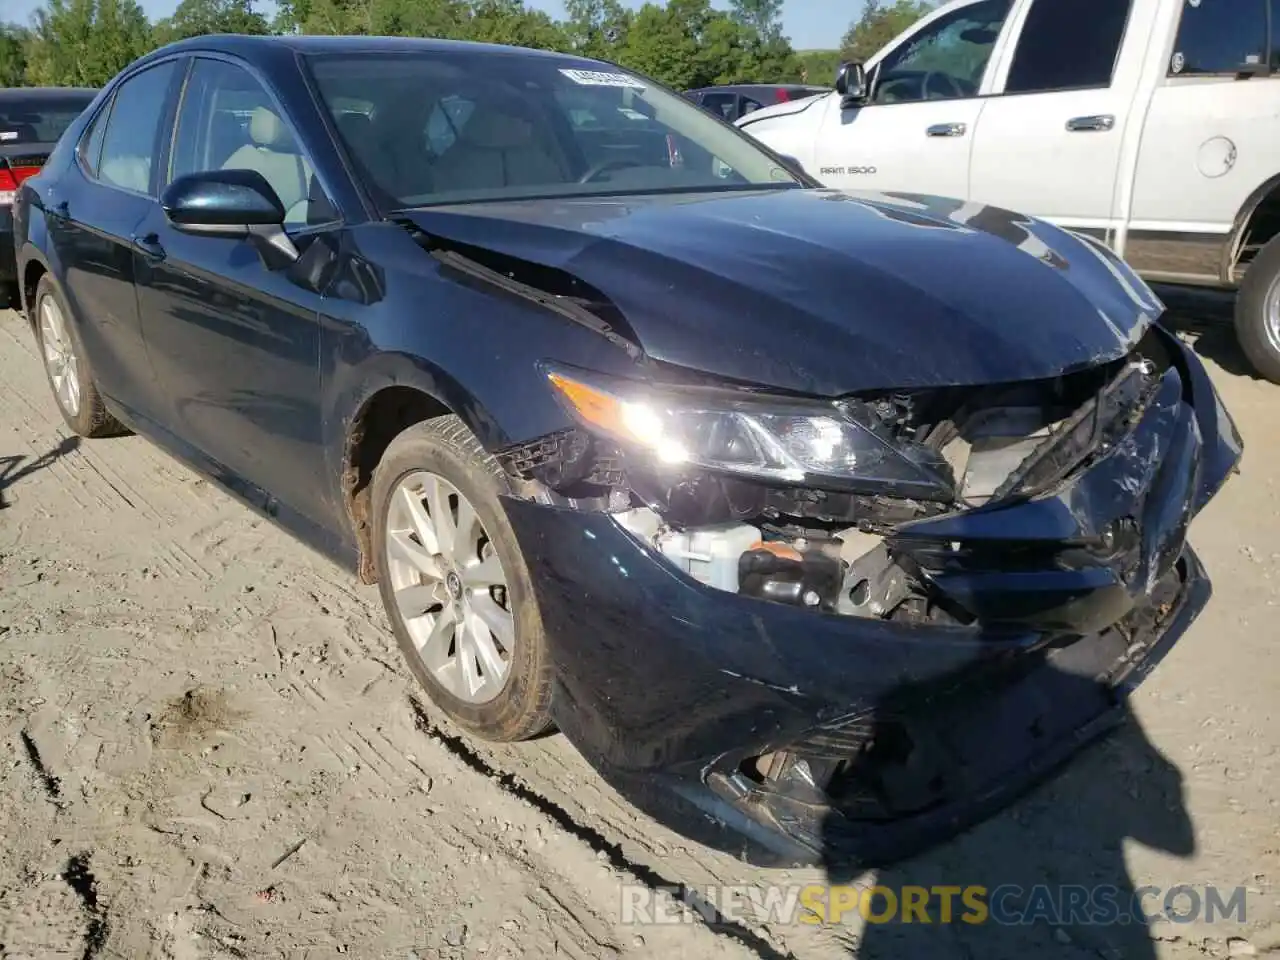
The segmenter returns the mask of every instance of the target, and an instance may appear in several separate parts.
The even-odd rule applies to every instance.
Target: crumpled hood
[[[1164,308],[1134,273],[1095,242],[999,208],[928,197],[785,188],[762,191],[469,204],[409,211],[403,215],[429,234],[568,271],[607,295],[621,311],[647,354],[655,359],[741,381],[816,395],[832,396],[873,389],[985,384],[1052,377],[1124,355]]]

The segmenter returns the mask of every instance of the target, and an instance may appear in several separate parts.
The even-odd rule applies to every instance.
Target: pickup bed
[[[740,127],[829,186],[863,191],[925,193],[1016,210],[1102,240],[1149,281],[1236,291],[1235,323],[1242,349],[1261,375],[1280,383],[1280,23],[1280,0],[954,0],[917,22],[855,71],[844,67],[836,92],[755,111],[739,120]]]

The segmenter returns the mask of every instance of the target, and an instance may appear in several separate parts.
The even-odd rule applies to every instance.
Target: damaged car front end
[[[626,798],[680,832],[760,863],[887,861],[945,836],[997,807],[1122,717],[1124,696],[1161,658],[1207,603],[1210,585],[1186,537],[1188,524],[1237,466],[1242,445],[1199,360],[1160,323],[1164,305],[1102,244],[1006,210],[942,198],[824,191],[749,140],[640,77],[540,56],[505,54],[469,71],[458,52],[458,76],[495,89],[442,144],[432,184],[402,183],[366,139],[343,135],[354,168],[366,170],[381,220],[353,236],[363,256],[386,268],[387,322],[367,327],[378,354],[421,358],[395,368],[392,390],[423,381],[466,424],[502,476],[501,513],[527,577],[532,639],[552,692],[534,702]],[[372,59],[313,62],[322,98],[343,93],[352,76],[442,85],[443,56],[389,66]],[[505,692],[487,715],[441,693],[433,701],[470,732],[505,735]],[[353,516],[379,522],[382,484],[349,469]],[[511,157],[548,169],[558,143],[573,174],[519,183]],[[395,617],[402,596],[384,587],[384,602],[412,664],[415,648]],[[353,360],[350,390],[368,397],[374,377]],[[322,352],[360,358],[367,343],[353,336]],[[395,585],[416,602],[420,584],[408,574]],[[413,606],[417,623],[438,625],[444,616]],[[387,114],[418,101],[386,96]]]
[[[940,839],[996,809],[1122,719],[1124,697],[1161,659],[1209,601],[1210,584],[1186,537],[1188,524],[1237,467],[1242,443],[1197,357],[1135,304],[1135,319],[1108,353],[1044,377],[868,389],[827,398],[726,378],[651,357],[621,338],[631,369],[611,375],[550,359],[538,367],[570,425],[500,451],[502,466],[524,486],[506,507],[528,561],[559,676],[556,723],[627,798],[691,836],[759,863],[886,862]],[[469,255],[501,264],[504,284],[548,277],[507,250],[498,255],[469,248]],[[1074,254],[1098,258],[1126,282],[1141,283],[1085,240],[1072,238]],[[1157,315],[1160,306],[1143,286],[1144,306]]]

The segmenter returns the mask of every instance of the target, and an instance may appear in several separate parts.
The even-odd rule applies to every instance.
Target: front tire
[[[70,314],[50,275],[42,276],[37,287],[33,309],[35,332],[49,383],[59,410],[68,426],[78,435],[88,438],[106,437],[124,432],[122,426],[107,410],[94,381],[91,367],[70,318]]]
[[[1274,383],[1280,383],[1280,236],[1266,244],[1248,268],[1238,293],[1235,311],[1235,325],[1238,341],[1247,359],[1259,375]]]
[[[477,737],[497,742],[531,738],[550,726],[552,677],[548,650],[527,567],[499,497],[511,490],[505,472],[458,417],[450,415],[410,426],[391,442],[372,479],[373,551],[382,600],[398,642],[410,666],[433,702],[461,727]]]

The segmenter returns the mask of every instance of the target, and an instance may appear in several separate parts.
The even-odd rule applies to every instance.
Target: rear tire
[[[536,736],[551,725],[552,672],[549,653],[527,566],[499,497],[511,490],[505,472],[458,417],[450,415],[412,425],[392,441],[373,474],[371,496],[373,557],[385,611],[407,662],[432,701],[458,725],[475,736],[489,741],[516,741]]]
[[[88,438],[111,436],[125,432],[123,427],[107,410],[93,378],[92,369],[63,298],[50,276],[46,273],[38,282],[33,309],[35,332],[49,383],[59,410],[68,426],[78,435]]]
[[[1280,383],[1280,236],[1265,245],[1247,270],[1237,296],[1235,311],[1235,327],[1238,340],[1246,358],[1259,375],[1274,383]]]

